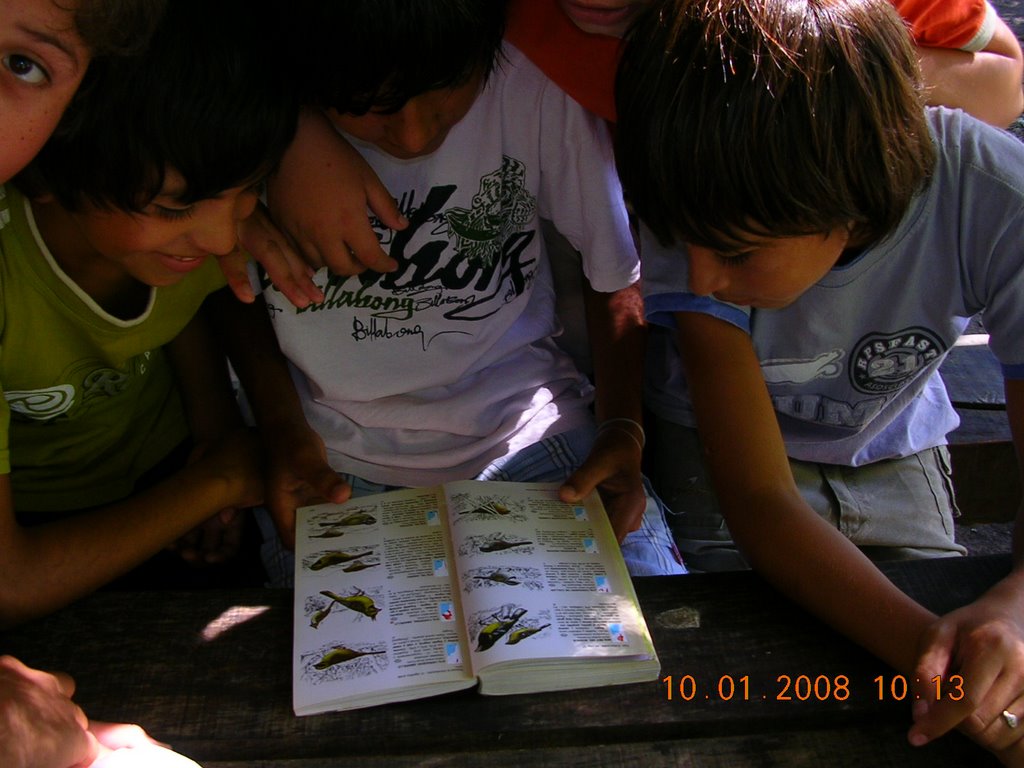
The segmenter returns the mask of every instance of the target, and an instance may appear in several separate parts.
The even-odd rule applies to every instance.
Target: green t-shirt
[[[10,473],[15,507],[18,511],[53,512],[110,503],[131,494],[135,481],[188,435],[188,426],[169,363],[161,347],[184,329],[208,294],[225,284],[214,258],[173,287],[152,289],[148,307],[137,319],[121,320],[104,311],[61,270],[42,241],[26,200],[12,187],[0,187],[0,391],[0,474]]]

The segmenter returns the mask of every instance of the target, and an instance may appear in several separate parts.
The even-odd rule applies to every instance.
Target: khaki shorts
[[[810,506],[874,560],[908,559],[965,555],[967,550],[955,542],[954,518],[960,515],[954,500],[948,451],[943,445],[902,459],[884,461],[860,467],[821,464],[791,459],[790,463],[797,486]],[[657,492],[669,509],[668,522],[690,571],[740,570],[749,567],[732,542],[707,475],[696,430],[654,417],[648,419],[648,474]]]

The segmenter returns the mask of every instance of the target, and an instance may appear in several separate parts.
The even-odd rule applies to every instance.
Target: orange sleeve
[[[949,48],[977,51],[983,49],[991,39],[996,16],[995,12],[985,0],[890,0],[910,26],[915,41],[919,46]]]
[[[577,28],[558,6],[556,0],[512,0],[509,5],[505,38],[519,49],[556,84],[583,107],[609,121],[615,121],[614,80],[618,61],[620,40],[612,37],[587,33]]]

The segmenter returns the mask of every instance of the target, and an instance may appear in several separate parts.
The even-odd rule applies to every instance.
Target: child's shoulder
[[[930,107],[928,111],[928,123],[933,135],[937,156],[937,173],[947,172],[955,174],[957,178],[963,178],[964,174],[978,171],[999,180],[1017,190],[1024,191],[1024,143],[1007,131],[990,125],[961,111],[942,107]]]

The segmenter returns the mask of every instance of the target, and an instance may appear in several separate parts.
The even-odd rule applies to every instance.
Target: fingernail
[[[912,732],[909,736],[909,741],[912,746],[919,747],[923,746],[928,743],[929,739],[924,733],[916,732]]]

